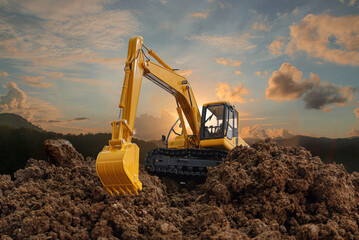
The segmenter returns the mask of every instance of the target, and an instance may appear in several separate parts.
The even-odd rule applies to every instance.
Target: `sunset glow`
[[[55,1],[33,0],[23,1],[5,0],[0,2],[0,112],[16,113],[46,130],[66,133],[111,132],[109,121],[117,119],[128,41],[131,37],[142,36],[146,45],[153,49],[169,65],[189,80],[199,105],[220,100],[231,101],[240,112],[242,137],[286,137],[298,134],[330,138],[359,136],[358,78],[359,74],[359,2],[335,0],[307,1],[245,1],[207,0],[187,2],[173,0],[134,1],[98,0]],[[144,78],[138,110],[136,127],[137,137],[145,139],[160,139],[162,134],[166,134],[176,118],[175,101],[173,97]]]

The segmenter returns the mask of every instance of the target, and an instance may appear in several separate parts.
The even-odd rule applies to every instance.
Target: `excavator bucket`
[[[105,146],[103,150],[99,153],[96,162],[96,168],[97,174],[105,188],[112,197],[114,193],[119,196],[120,194],[124,195],[128,194],[129,195],[135,194],[138,195],[138,190],[142,190],[142,183],[138,180],[139,162],[139,149],[137,145],[133,143],[126,143],[121,146],[121,149],[112,149],[111,151],[109,146]]]

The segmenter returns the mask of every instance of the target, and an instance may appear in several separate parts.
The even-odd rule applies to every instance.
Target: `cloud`
[[[264,77],[268,76],[268,71],[265,70],[264,72],[258,71],[255,72],[255,75],[259,76],[257,77],[266,78]]]
[[[238,60],[230,60],[230,64],[231,66],[235,66],[239,67],[242,63],[242,61]]]
[[[271,27],[270,26],[266,26],[264,23],[260,23],[256,21],[256,22],[253,23],[252,28],[253,30],[258,31],[268,31],[266,32],[270,31]]]
[[[42,80],[46,77],[42,76],[24,76],[22,77],[30,86],[35,87],[44,88],[48,88],[52,87],[52,83],[45,82],[41,82],[38,80]]]
[[[348,0],[348,4],[346,5],[351,6],[355,6],[357,0]],[[345,0],[338,0],[342,3],[345,4]]]
[[[280,55],[282,54],[282,50],[285,44],[283,40],[285,38],[280,36],[279,38],[278,36],[276,40],[275,40],[269,45],[267,47],[270,51],[272,55]]]
[[[53,119],[62,117],[62,112],[56,107],[45,101],[32,97],[28,97],[24,91],[18,88],[15,82],[8,82],[6,86],[2,86],[9,91],[5,96],[0,96],[0,108],[1,112],[15,113],[23,117],[29,121],[34,122],[41,121],[45,121],[49,120],[49,117],[53,118]]]
[[[137,20],[136,16],[130,11],[111,8],[106,7],[109,1],[88,0],[90,1],[81,0],[77,1],[66,0],[62,1],[44,1],[40,0],[18,1],[5,1],[0,4],[8,11],[13,13],[13,20],[9,21],[4,17],[0,17],[0,32],[7,32],[0,42],[1,51],[0,52],[0,57],[16,59],[30,62],[26,64],[26,69],[32,72],[36,70],[48,71],[54,69],[66,68],[71,70],[79,67],[82,62],[87,62],[92,59],[94,62],[109,63],[112,59],[96,59],[102,50],[116,50],[123,46],[127,39],[135,35],[140,29],[140,24]],[[18,22],[24,22],[24,16],[26,16],[26,23],[20,24]]]
[[[305,107],[309,109],[326,110],[330,109],[328,105],[335,104],[338,106],[344,106],[353,101],[356,89],[348,86],[347,87],[335,86],[334,84],[327,82],[321,82],[320,77],[312,72],[310,80],[302,78],[303,73],[295,68],[295,67],[288,63],[283,63],[278,71],[274,71],[268,82],[269,86],[266,90],[266,98],[276,101],[289,101],[297,99],[302,99],[305,103]]]
[[[302,81],[302,72],[298,71],[295,67],[288,63],[283,63],[279,70],[274,72],[273,73],[268,82],[269,86],[266,90],[266,98],[276,101],[288,101],[300,98],[304,93],[310,87],[310,83],[306,80]]]
[[[6,72],[0,72],[0,76],[8,76],[8,73]]]
[[[240,36],[218,36],[205,34],[199,35],[194,35],[190,37],[189,36],[189,40],[198,40],[202,41],[206,43],[210,46],[218,48],[226,52],[235,52],[239,53],[242,52],[252,49],[256,47],[257,46],[251,43],[247,40],[251,37],[248,33],[246,33]]]
[[[306,92],[303,98],[306,104],[306,108],[311,109],[318,109],[316,110],[322,109],[327,105],[334,104],[334,102],[338,106],[344,106],[348,103],[352,101],[354,97],[355,89],[349,86],[345,87],[336,86],[328,82],[323,83],[314,85],[313,88]]]
[[[50,103],[34,97],[30,97],[13,82],[8,82],[6,86],[2,86],[9,91],[6,95],[0,97],[0,112],[13,113],[21,116],[27,120],[39,126],[43,129],[50,131],[54,131],[68,133],[74,133],[99,132],[103,132],[103,129],[86,129],[81,126],[77,127],[71,126],[68,125],[79,122],[87,121],[90,119],[87,117],[78,117],[70,119],[65,120],[62,112],[59,108],[55,106]]]
[[[240,71],[235,71],[235,75],[239,75],[243,73]]]
[[[233,60],[228,58],[226,59],[222,57],[218,58],[214,58],[218,64],[223,65],[225,66],[229,64],[230,66],[239,67],[242,63],[242,61],[238,60]]]
[[[272,138],[277,139],[279,138],[284,139],[294,137],[295,135],[291,132],[284,128],[276,129],[263,129],[258,125],[253,125],[255,126],[247,127],[243,127],[241,130],[240,136],[243,138],[259,139]]]
[[[319,15],[308,14],[297,24],[292,25],[290,28],[290,41],[287,46],[286,53],[292,56],[298,51],[303,51],[312,57],[319,58],[325,61],[343,65],[359,66],[359,15],[351,15],[339,17],[333,17],[327,14]]]
[[[76,77],[66,77],[65,80],[75,82],[91,85],[106,87],[111,85],[112,84],[108,81],[97,79],[82,78]]]
[[[266,120],[270,118],[267,117],[259,117],[261,118],[250,117],[244,118],[240,117],[240,120],[243,121],[253,121],[262,120]],[[242,113],[241,116],[243,115]]]
[[[292,12],[292,14],[297,15],[299,11],[297,6]]]
[[[359,136],[359,130],[358,130],[353,127],[352,127],[350,132],[347,134],[352,137],[356,137]]]
[[[209,13],[209,10],[208,10],[204,12],[194,12],[187,15],[186,18],[199,18],[206,19]]]
[[[190,77],[190,75],[191,75],[193,71],[191,70],[180,70],[176,72],[178,74],[185,77]]]
[[[359,108],[357,108],[353,111],[357,118],[359,118]]]
[[[228,61],[226,60],[222,57],[218,58],[214,58],[218,64],[226,66],[227,64],[228,66]]]
[[[85,62],[94,63],[100,63],[104,64],[113,63],[125,63],[127,59],[125,58],[120,58],[116,57],[112,58],[106,58],[95,57],[85,60]]]
[[[140,116],[136,117],[135,124],[136,137],[137,137],[144,140],[156,140],[161,139],[162,134],[167,136],[167,135],[171,127],[174,123],[176,119],[173,115],[168,112],[164,110],[161,110],[161,114],[159,118],[150,114],[141,114]]]
[[[64,120],[49,120],[45,123],[56,123],[60,124],[72,122],[86,121],[90,119],[87,117],[79,117],[77,118],[70,119]],[[42,121],[37,121],[40,122]]]
[[[216,87],[215,91],[216,95],[219,99],[228,101],[233,102],[243,103],[247,102],[247,98],[242,97],[249,94],[249,89],[246,88],[242,83],[238,83],[238,85],[231,88],[228,83],[219,82]]]
[[[27,96],[23,91],[18,88],[15,82],[8,82],[7,85],[6,85],[2,87],[9,91],[8,92],[5,96],[0,96],[0,108],[2,112],[6,112],[19,109],[19,110],[28,108],[29,106],[28,102],[27,101]]]
[[[49,76],[49,77],[56,78],[60,78],[64,77],[63,73],[59,72],[51,72],[47,73],[43,73],[45,74]]]
[[[328,106],[330,107],[326,107],[322,108],[322,111],[325,112],[332,112],[333,108],[333,106]]]

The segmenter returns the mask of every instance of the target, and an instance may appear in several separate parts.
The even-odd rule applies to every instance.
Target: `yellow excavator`
[[[219,164],[228,151],[239,145],[248,146],[244,140],[238,134],[238,128],[239,124],[238,113],[234,106],[225,101],[215,102],[204,104],[202,111],[202,117],[199,110],[191,87],[187,79],[180,75],[157,56],[155,52],[144,45],[142,37],[136,37],[129,40],[128,53],[125,69],[125,75],[119,107],[120,111],[119,120],[111,122],[112,128],[112,137],[109,141],[109,146],[105,146],[98,156],[96,162],[96,171],[103,185],[110,195],[127,195],[138,194],[138,190],[142,190],[142,184],[139,179],[139,147],[130,141],[135,134],[134,127],[141,85],[143,76],[162,88],[174,96],[177,104],[177,112],[179,118],[169,131],[167,137],[162,136],[167,148],[154,149],[147,154],[145,161],[146,168],[151,172],[173,174],[187,176],[206,176],[207,167],[212,167]],[[154,63],[147,56],[144,50],[159,63]],[[180,134],[175,131],[176,123],[182,130]],[[172,132],[176,134],[176,138],[169,140]],[[188,123],[189,129],[185,128]]]

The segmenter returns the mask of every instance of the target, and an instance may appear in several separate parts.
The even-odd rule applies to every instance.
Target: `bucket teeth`
[[[126,186],[126,191],[127,191],[129,195],[133,195],[132,191],[127,187]]]
[[[124,190],[120,187],[119,188],[119,189],[123,196],[126,196],[126,194]]]
[[[113,194],[111,190],[107,187],[105,187],[106,191],[112,196],[113,196]]]
[[[118,197],[120,195],[118,191],[117,191],[115,187],[112,187],[113,192],[115,192]]]
[[[134,191],[135,195],[139,195],[139,194],[136,188],[133,188],[133,193]]]
[[[104,149],[98,156],[96,162],[96,170],[99,177],[102,183],[106,189],[108,193],[112,196],[116,195],[118,196],[122,195],[125,196],[134,194],[138,195],[138,190],[142,190],[142,183],[138,179],[138,160],[139,150],[136,144],[132,144],[130,145],[126,145],[120,150],[108,151],[110,150]]]

